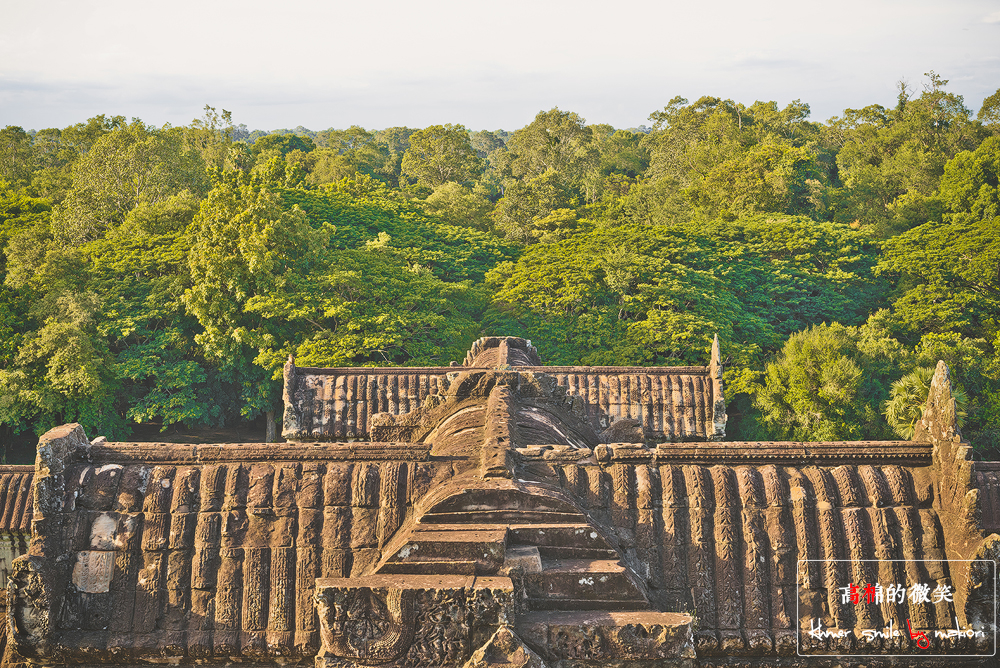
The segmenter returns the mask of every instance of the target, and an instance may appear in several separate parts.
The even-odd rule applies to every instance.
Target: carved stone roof
[[[46,433],[39,444],[32,550],[16,561],[9,587],[13,645],[39,665],[168,662],[180,665],[237,663],[314,664],[320,668],[519,665],[715,666],[737,656],[750,664],[774,665],[805,651],[849,652],[850,642],[797,643],[804,613],[831,629],[880,628],[897,617],[928,633],[983,621],[996,601],[983,599],[991,581],[977,564],[1000,557],[1000,536],[983,534],[979,503],[994,493],[991,466],[974,467],[967,447],[951,426],[928,420],[916,442],[810,443],[649,442],[635,423],[597,433],[585,403],[537,366],[507,365],[498,369],[460,368],[438,395],[404,414],[386,413],[369,423],[374,441],[237,445],[91,444],[77,425]],[[840,588],[850,583],[914,581],[954,587],[955,599],[931,605],[904,600],[897,606],[843,604]],[[937,378],[931,399],[947,420],[947,378]],[[995,636],[961,645],[968,654],[989,655]],[[920,653],[910,642],[900,652]]]
[[[6,466],[0,466],[0,532],[30,532],[30,522],[32,514],[32,506],[31,483],[34,472],[34,466]]]
[[[296,367],[291,360],[283,372],[285,405],[283,435],[289,441],[333,441],[347,438],[366,439],[371,438],[371,421],[377,414],[404,415],[424,406],[429,397],[444,395],[451,380],[464,370],[505,369],[551,375],[568,396],[579,397],[591,427],[600,433],[620,421],[636,421],[641,427],[645,441],[675,441],[717,439],[724,437],[725,411],[717,341],[710,367],[588,367],[542,366],[538,353],[528,341],[514,337],[487,337],[474,342],[462,366],[413,368],[326,368]]]
[[[31,487],[34,471],[34,466],[5,466],[0,466],[0,581],[5,582],[11,571],[13,559],[25,553],[27,549],[32,516],[32,491]],[[6,645],[0,637],[0,658],[5,653]],[[5,609],[5,595],[0,601],[0,609]]]

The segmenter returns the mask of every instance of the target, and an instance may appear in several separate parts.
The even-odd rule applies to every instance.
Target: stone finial
[[[490,668],[494,666],[506,666],[512,668],[545,668],[546,664],[541,657],[528,647],[524,643],[509,626],[500,626],[485,644],[475,651],[464,668]]]
[[[721,359],[721,350],[717,332],[714,336],[711,353],[710,370],[710,376],[713,378],[721,378],[723,369]]]
[[[283,368],[283,375],[284,385],[283,392],[286,398],[294,391],[294,383],[296,367],[295,363],[295,359],[293,355],[289,355],[287,360]]]
[[[504,369],[510,367],[510,347],[506,338],[501,338],[498,345],[497,358],[495,364],[496,368]]]
[[[723,440],[725,436],[725,427],[727,420],[727,416],[724,396],[723,375],[723,367],[721,359],[721,348],[717,332],[713,340],[709,370],[709,378],[712,388],[713,431],[709,440]]]
[[[928,396],[921,419],[916,423],[913,441],[923,442],[949,441],[960,434],[957,421],[957,408],[952,392],[949,367],[942,361],[938,361],[930,386]]]
[[[295,394],[297,382],[297,376],[294,356],[290,354],[283,370],[283,402],[282,437],[291,439],[301,430],[301,415],[295,401]]]
[[[467,354],[462,366],[469,368],[506,368],[516,366],[538,366],[542,365],[537,349],[528,340],[518,337],[483,337],[475,341]]]

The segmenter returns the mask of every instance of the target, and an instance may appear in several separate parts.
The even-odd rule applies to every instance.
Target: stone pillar
[[[709,440],[717,441],[725,439],[725,427],[727,420],[723,382],[723,370],[719,340],[717,333],[713,341],[711,357],[709,368],[709,379],[712,390],[712,413],[713,431],[709,436]]]

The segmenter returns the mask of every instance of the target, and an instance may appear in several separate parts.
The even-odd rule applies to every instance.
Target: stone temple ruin
[[[724,441],[726,419],[718,342],[708,368],[544,367],[534,346],[520,338],[485,338],[476,342],[461,366],[428,368],[284,368],[284,444],[185,445],[91,442],[77,424],[56,428],[40,438],[36,466],[0,469],[0,566],[8,576],[3,665],[280,665],[422,667],[540,667],[995,665],[995,561],[1000,550],[1000,464],[974,462],[956,427],[947,366],[939,364],[923,419],[913,441],[830,443]],[[902,598],[888,592],[889,584],[907,586]]]

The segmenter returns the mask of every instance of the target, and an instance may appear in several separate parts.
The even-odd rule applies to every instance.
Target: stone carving
[[[318,611],[322,619],[322,637],[326,650],[335,657],[350,659],[368,665],[382,664],[393,661],[399,657],[410,647],[413,634],[413,591],[398,589],[388,589],[383,595],[367,587],[343,591],[325,590],[317,593],[316,601]]]
[[[498,610],[483,610],[483,591],[474,597],[474,578],[453,576],[440,577],[375,575],[358,578],[318,580],[315,596],[321,629],[322,650],[317,660],[320,668],[330,668],[355,665],[387,665],[409,668],[437,666],[461,666],[471,655],[471,640],[477,628],[495,630]],[[474,608],[494,614],[474,622]],[[499,592],[494,589],[489,595],[496,596]]]
[[[464,367],[474,368],[478,367],[499,368],[516,365],[527,366],[541,366],[541,361],[537,349],[527,340],[514,337],[482,337],[473,343],[463,362]]]
[[[408,668],[460,665],[469,655],[469,626],[464,591],[438,589],[421,591],[417,597],[416,604],[418,610],[412,644],[407,652],[404,665]]]
[[[523,610],[514,591],[523,591],[523,584],[518,586],[510,579],[503,577],[496,578],[479,578],[481,584],[467,593],[468,613],[475,622],[472,626],[473,634],[472,640],[473,646],[479,646],[487,642],[488,633],[495,628],[505,627],[513,623],[516,617]]]
[[[692,659],[695,655],[691,616],[683,614],[650,612],[613,612],[607,613],[585,612],[565,613],[555,616],[534,612],[523,616],[518,624],[518,635],[539,651],[540,656],[547,661],[634,661],[671,659],[675,660]]]
[[[91,593],[105,593],[109,591],[114,563],[114,551],[94,550],[92,551],[82,551],[77,554],[77,562],[74,567],[72,575],[73,584],[82,592]]]
[[[545,668],[545,663],[536,653],[524,644],[521,639],[507,626],[499,628],[496,632],[484,645],[474,652],[463,668],[489,668],[493,666],[503,666],[509,668]]]
[[[30,658],[43,657],[49,653],[49,636],[55,621],[51,618],[53,603],[53,595],[46,583],[42,572],[43,564],[39,558],[23,557],[16,561],[13,573],[8,584],[8,595],[12,601],[8,613],[11,638],[20,655]]]
[[[725,440],[725,427],[728,419],[725,406],[723,386],[723,367],[721,357],[721,349],[717,333],[713,339],[712,349],[708,375],[712,386],[712,395],[714,399],[712,406],[713,435],[711,440]]]
[[[549,653],[557,659],[576,659],[593,660],[604,656],[603,638],[591,625],[583,625],[576,629],[561,629],[548,638]]]

